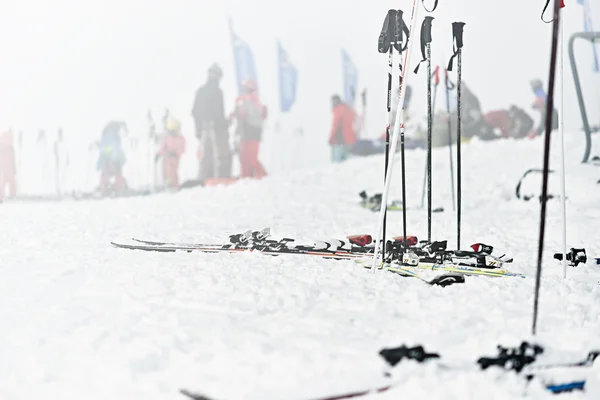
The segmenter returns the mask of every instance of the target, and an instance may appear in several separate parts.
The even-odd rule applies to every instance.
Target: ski
[[[526,276],[521,274],[515,273],[502,269],[487,269],[472,267],[462,266],[449,263],[441,264],[420,263],[416,265],[410,265],[391,263],[379,263],[378,268],[394,272],[401,270],[404,271],[413,272],[412,269],[423,269],[448,273],[460,274],[470,276],[508,277],[515,277],[526,278]],[[359,264],[368,269],[372,268],[370,260],[360,259],[360,258],[354,261]]]
[[[238,248],[231,244],[223,245],[219,247],[206,246],[208,247],[190,246],[139,245],[111,242],[114,247],[125,249],[134,250],[162,252],[194,252],[213,253],[226,252],[233,253],[254,252],[272,256],[289,255],[304,255],[341,260],[362,257],[367,253],[354,253],[346,251],[307,250],[300,250],[293,248],[287,248],[283,247],[278,249],[269,247],[265,245],[261,246],[245,247]]]
[[[476,364],[481,371],[493,367],[500,368],[506,371],[513,371],[518,374],[524,372],[523,376],[528,383],[537,378],[534,371],[547,370],[555,368],[575,368],[590,367],[599,355],[600,351],[591,351],[585,360],[577,362],[570,362],[555,364],[535,365],[538,355],[543,353],[544,349],[538,345],[523,342],[520,346],[513,348],[498,347],[498,354],[491,357],[487,356],[477,359]],[[427,352],[421,345],[410,347],[403,345],[398,347],[382,349],[378,354],[385,360],[391,369],[404,360],[410,360],[420,363],[431,362],[428,360],[437,360],[441,358],[439,354]],[[360,390],[354,390],[343,393],[318,397],[312,397],[311,400],[339,400],[355,398],[386,392],[402,385],[403,381],[399,381],[393,377],[392,371],[388,371],[384,376],[391,379],[389,383],[374,386]],[[576,390],[585,391],[585,380],[574,380],[561,383],[556,383],[545,380],[543,384],[548,391],[554,394],[568,393]],[[189,391],[181,388],[180,393],[193,400],[216,400],[216,398]],[[437,361],[430,361],[444,371],[454,371],[470,367],[466,365],[458,366],[448,365]]]

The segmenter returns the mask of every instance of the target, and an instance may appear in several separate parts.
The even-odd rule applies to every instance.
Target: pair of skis
[[[600,351],[590,351],[585,359],[572,362],[539,365],[535,364],[538,356],[544,352],[543,346],[522,342],[520,346],[513,348],[506,348],[498,345],[498,354],[494,356],[485,356],[477,359],[476,364],[482,371],[491,368],[500,368],[506,371],[513,371],[518,374],[522,373],[528,383],[536,378],[536,373],[553,369],[578,368],[589,368],[600,355]],[[428,352],[420,345],[409,347],[403,345],[398,347],[382,349],[379,354],[391,368],[406,360],[410,360],[419,363],[428,363],[435,362],[441,370],[457,370],[465,367],[448,365],[440,362],[440,354]],[[344,393],[315,398],[311,400],[340,400],[367,396],[388,391],[395,388],[399,388],[402,382],[398,381],[393,381],[386,384]],[[547,382],[543,383],[547,390],[555,394],[570,392],[577,390],[581,391],[585,390],[585,379],[563,381],[559,383]],[[180,393],[194,400],[217,400],[214,398],[182,389]],[[385,373],[386,378],[393,377],[393,371]]]
[[[348,241],[337,240],[328,242],[319,242],[312,246],[296,245],[294,239],[288,238],[283,238],[279,240],[270,240],[270,228],[266,228],[260,231],[250,231],[230,236],[230,243],[224,244],[204,244],[150,241],[133,238],[134,244],[111,242],[114,247],[135,250],[166,252],[174,252],[178,251],[214,253],[227,252],[231,253],[254,252],[272,256],[287,255],[305,255],[342,260],[360,257],[373,252],[373,248],[366,245],[370,243],[370,238],[363,235],[349,237]]]

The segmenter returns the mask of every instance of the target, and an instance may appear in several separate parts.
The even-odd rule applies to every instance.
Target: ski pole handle
[[[458,55],[463,46],[463,32],[465,24],[464,22],[452,22],[453,40],[453,50],[454,52],[450,59],[448,64],[447,71],[452,71],[454,58]]]
[[[463,22],[455,22],[453,23],[452,24],[453,33],[454,41],[455,39],[457,49],[462,49],[463,45],[463,35],[465,23]]]
[[[422,62],[427,60],[426,50],[427,46],[431,43],[432,39],[432,33],[431,35],[432,27],[432,22],[434,18],[430,16],[426,16],[422,22],[421,31],[421,47],[422,59],[417,66],[414,71],[415,75],[417,73]]]
[[[397,10],[390,9],[387,14],[382,27],[378,40],[378,52],[384,54],[389,52],[391,46],[394,41],[395,37],[396,25],[396,18]]]

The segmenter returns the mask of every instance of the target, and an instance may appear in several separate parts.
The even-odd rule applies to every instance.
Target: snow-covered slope
[[[513,195],[516,182],[527,168],[541,166],[542,141],[472,142],[464,147],[463,178],[463,247],[476,241],[493,244],[497,250],[515,256],[514,270],[529,275],[528,279],[467,277],[467,283],[442,289],[384,272],[372,273],[350,262],[288,256],[271,258],[257,254],[170,254],[135,252],[110,248],[110,239],[136,237],[220,243],[228,234],[270,225],[274,236],[290,236],[306,242],[358,233],[373,233],[378,215],[357,206],[359,190],[381,191],[382,157],[358,159],[323,169],[271,176],[261,181],[244,181],[228,187],[198,188],[176,194],[162,194],[144,198],[44,204],[3,204],[0,209],[0,397],[4,399],[181,399],[178,389],[186,386],[225,399],[300,399],[360,388],[384,381],[378,350],[387,346],[420,344],[443,355],[447,363],[466,364],[485,354],[495,354],[497,344],[513,345],[530,336],[540,203],[517,201]],[[568,136],[568,246],[586,248],[591,261],[569,271],[566,281],[552,254],[561,248],[559,201],[550,201],[537,340],[546,345],[548,354],[577,360],[593,347],[600,348],[600,268],[592,258],[600,256],[599,168],[580,164],[580,132]],[[478,372],[473,367],[452,372],[410,363],[398,367],[403,385],[374,399],[513,399],[523,394],[522,379],[496,371]],[[447,149],[434,151],[434,206],[445,206],[446,212],[434,215],[433,238],[455,240],[455,218],[451,204]],[[408,232],[420,236],[426,235],[426,211],[419,209],[425,153],[408,152]],[[600,365],[588,370],[588,392],[574,398],[600,398]],[[390,234],[401,234],[401,214],[391,213],[388,224]],[[552,396],[533,384],[526,396],[538,399]],[[540,193],[534,175],[523,190]],[[400,196],[399,168],[392,189],[394,199]],[[558,175],[551,177],[551,191],[558,194]],[[553,166],[559,155],[553,147]]]

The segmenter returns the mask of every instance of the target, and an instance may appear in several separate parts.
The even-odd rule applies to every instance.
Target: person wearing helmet
[[[545,130],[546,120],[546,107],[547,95],[544,89],[542,81],[538,79],[535,79],[530,82],[533,91],[536,96],[533,105],[532,103],[532,108],[540,113],[540,123],[538,127],[531,133],[530,138],[543,134]],[[553,110],[552,123],[552,128],[553,130],[558,128],[558,113],[555,107]]]
[[[195,124],[196,136],[200,142],[200,161],[198,178],[203,181],[212,178],[229,178],[231,174],[231,151],[229,145],[228,123],[225,116],[223,93],[219,85],[224,73],[218,64],[213,64],[208,71],[208,78],[205,84],[196,91],[192,112]]]
[[[8,186],[9,192],[9,197],[14,197],[16,194],[16,175],[15,150],[13,140],[13,135],[11,131],[6,131],[0,134],[0,202],[4,201],[6,186]]]
[[[179,182],[178,171],[180,159],[185,150],[185,138],[181,132],[181,125],[178,120],[171,118],[167,120],[165,127],[166,133],[162,138],[160,143],[159,150],[155,158],[155,163],[159,158],[163,158],[163,176],[164,180],[167,184],[167,187],[176,189],[179,188]]]
[[[331,97],[332,105],[333,119],[328,142],[331,147],[331,156],[332,162],[337,163],[345,161],[357,140],[354,126],[354,122],[356,118],[355,113],[351,107],[346,104],[341,100],[340,96],[336,94]]]
[[[263,132],[264,121],[267,115],[267,111],[266,106],[262,105],[258,96],[256,82],[251,80],[247,80],[242,83],[242,94],[236,99],[235,108],[229,119],[231,124],[235,118],[236,124],[236,141],[238,144],[238,152],[241,168],[241,178],[261,178],[266,176],[266,171],[258,159],[259,147]]]
[[[122,172],[125,161],[125,155],[122,148],[121,139],[121,131],[127,131],[127,124],[123,121],[112,120],[106,124],[102,132],[102,136],[98,145],[100,153],[96,168],[101,172],[101,178],[99,187],[99,191],[106,196],[113,188],[119,194],[123,194],[126,189],[126,183]],[[110,187],[110,182],[114,177],[114,187]]]

